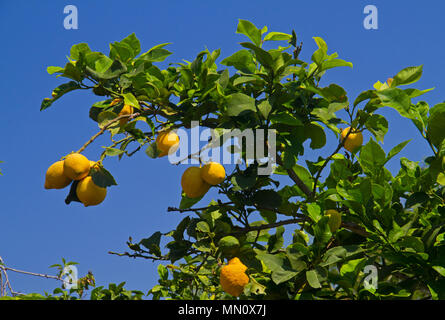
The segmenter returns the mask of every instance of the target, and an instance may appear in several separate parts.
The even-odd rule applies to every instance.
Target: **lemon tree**
[[[167,44],[159,44],[144,52],[135,34],[110,44],[110,52],[96,52],[84,42],[72,46],[65,66],[48,66],[48,73],[68,80],[53,90],[51,97],[43,100],[41,110],[60,104],[59,99],[77,89],[97,95],[97,102],[90,107],[89,117],[98,124],[98,132],[78,150],[79,154],[101,134],[111,135],[112,141],[97,158],[97,167],[87,173],[86,189],[117,188],[115,179],[103,166],[109,158],[130,157],[141,149],[150,158],[160,158],[179,142],[177,138],[168,139],[166,133],[179,128],[189,129],[192,120],[197,121],[201,127],[214,129],[276,129],[277,169],[269,175],[259,175],[260,161],[239,165],[230,173],[217,165],[187,168],[182,179],[183,191],[180,208],[168,207],[169,211],[186,214],[182,221],[169,232],[157,231],[140,240],[127,242],[129,251],[119,255],[159,261],[159,282],[148,294],[149,298],[198,299],[432,299],[445,299],[445,207],[444,203],[445,103],[430,106],[418,98],[429,90],[412,87],[422,76],[422,66],[407,67],[383,83],[378,82],[355,97],[349,96],[344,88],[334,83],[322,87],[319,80],[328,78],[330,69],[341,67],[352,68],[352,64],[330,51],[323,38],[313,37],[317,47],[309,62],[301,60],[299,54],[303,47],[298,43],[296,33],[272,32],[240,19],[236,31],[243,38],[238,51],[227,57],[220,57],[220,49],[200,51],[195,58],[162,68],[158,64],[171,55]],[[431,150],[422,163],[400,157],[400,170],[395,176],[385,167],[410,141],[401,141],[387,153],[380,147],[388,130],[388,121],[378,111],[389,107],[411,121]],[[366,285],[365,266],[373,266],[378,272],[373,286]],[[202,204],[201,197],[210,188],[218,189],[219,198]],[[307,148],[321,151],[316,159],[302,161]],[[58,178],[56,169],[49,177],[54,188],[68,182]],[[339,142],[334,145],[326,145],[327,135],[335,135]],[[286,175],[288,183],[282,185],[275,180],[277,175]],[[84,175],[87,165],[79,169],[71,179]],[[91,202],[97,203],[105,196],[102,190]],[[265,49],[265,43],[278,44],[271,49]],[[285,232],[292,233],[291,239],[284,241]],[[65,155],[54,155],[47,160],[52,161]],[[71,198],[76,200],[76,190],[71,189]],[[371,137],[363,141],[363,133]]]

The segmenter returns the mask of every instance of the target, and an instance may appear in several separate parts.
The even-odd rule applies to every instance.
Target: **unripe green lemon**
[[[329,216],[329,220],[328,222],[331,232],[333,233],[335,232],[340,228],[342,221],[341,213],[338,211],[334,209],[330,209],[325,211],[325,215]]]

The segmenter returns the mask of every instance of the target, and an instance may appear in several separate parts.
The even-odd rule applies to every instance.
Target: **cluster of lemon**
[[[100,204],[105,199],[107,191],[106,188],[98,187],[93,181],[91,176],[89,175],[90,169],[94,167],[96,163],[87,159],[86,157],[79,153],[72,153],[63,160],[53,163],[47,170],[44,185],[45,189],[62,189],[68,186],[73,181],[78,181],[76,189],[76,194],[79,200],[86,206],[91,206]]]
[[[187,168],[183,174],[181,180],[181,185],[183,190],[187,197],[192,198],[198,198],[205,195],[212,185],[217,185],[224,181],[226,175],[225,173],[225,169],[220,163],[214,162],[210,162],[201,167],[196,166]],[[164,131],[159,133],[156,140],[156,146],[159,152],[159,157],[165,156],[171,152],[175,152],[179,145],[179,138],[177,134],[172,131]]]

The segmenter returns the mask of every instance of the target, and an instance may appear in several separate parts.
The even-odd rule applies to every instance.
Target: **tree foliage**
[[[216,63],[221,50],[199,52],[194,60],[173,64],[164,69],[158,67],[171,53],[164,42],[143,53],[138,39],[133,33],[121,41],[111,43],[109,54],[92,51],[86,43],[75,44],[71,49],[68,63],[63,67],[49,67],[47,72],[69,80],[53,90],[52,98],[43,99],[41,110],[49,108],[64,95],[74,90],[91,90],[102,99],[91,107],[89,117],[114,138],[112,145],[106,147],[100,158],[130,156],[144,147],[148,156],[157,157],[154,139],[160,129],[190,128],[190,121],[198,121],[201,127],[216,129],[276,129],[278,168],[269,176],[258,175],[259,162],[237,166],[217,188],[221,197],[205,205],[183,196],[180,208],[168,208],[185,217],[171,232],[156,232],[137,242],[127,241],[129,251],[119,255],[159,260],[159,284],[150,289],[149,296],[154,299],[232,299],[219,286],[219,270],[226,260],[236,256],[248,267],[249,282],[241,299],[445,299],[445,220],[443,159],[445,155],[445,103],[430,107],[425,101],[412,101],[428,91],[410,87],[422,76],[422,66],[405,68],[384,83],[379,82],[352,100],[342,87],[333,83],[322,87],[319,82],[331,68],[352,67],[352,63],[340,59],[337,53],[330,53],[323,38],[313,37],[318,47],[308,62],[302,61],[295,33],[268,32],[267,27],[259,29],[249,21],[240,20],[236,32],[247,37],[238,51]],[[387,153],[379,146],[388,131],[388,120],[376,112],[385,107],[393,108],[403,117],[411,120],[432,151],[422,163],[400,157],[400,171],[394,176],[386,167],[389,160],[397,155],[410,141],[402,141]],[[336,146],[326,145],[326,135],[330,132],[338,136],[343,125],[373,135],[355,154],[343,152],[341,140]],[[134,112],[125,126],[112,125],[124,103],[133,106]],[[341,229],[331,232],[325,210],[335,209],[342,213]],[[378,286],[365,286],[365,267],[371,265],[378,269]],[[302,158],[307,148],[315,150],[328,148],[331,155],[303,162]],[[277,175],[288,175],[290,184],[282,185],[273,178]],[[264,45],[269,42],[278,42],[280,46],[267,50]],[[292,232],[290,241],[283,239],[284,232]],[[107,170],[105,182],[114,180]],[[122,99],[122,103],[109,105],[116,98]]]

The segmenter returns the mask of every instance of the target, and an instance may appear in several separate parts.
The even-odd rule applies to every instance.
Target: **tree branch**
[[[80,153],[85,150],[85,148],[101,135],[113,124],[118,121],[122,119],[128,118],[129,120],[139,116],[141,113],[137,112],[139,113],[127,114],[121,115],[111,120],[102,127],[100,131],[90,138],[76,153]]]
[[[308,198],[312,198],[313,196],[312,192],[311,191],[307,186],[292,169],[286,169],[287,173],[288,171],[289,176],[295,183],[305,194]],[[277,154],[277,162],[279,165],[284,167],[282,160],[280,155]]]

